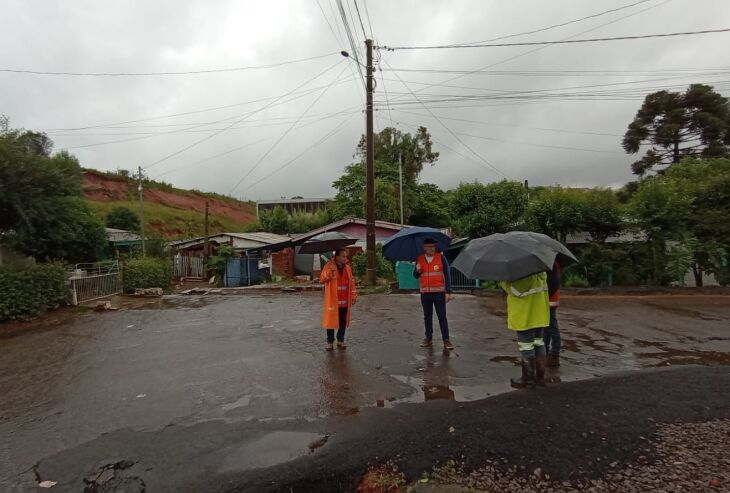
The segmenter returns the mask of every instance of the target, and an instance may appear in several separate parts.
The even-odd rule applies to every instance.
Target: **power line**
[[[274,117],[252,120],[248,120],[238,126],[232,127],[227,130],[237,130],[278,126],[290,124],[296,118],[288,117]],[[168,132],[142,131],[119,132],[72,133],[49,133],[54,137],[81,137],[110,136],[138,135],[143,136],[168,135]],[[110,129],[149,129],[171,127],[184,127],[214,125],[221,122],[212,121],[214,122],[192,122],[177,124],[168,124],[106,127]],[[362,105],[355,105],[336,112],[313,114],[304,119],[311,121],[316,120],[318,121],[348,115],[357,109],[359,111]],[[193,130],[183,129],[179,130],[180,133],[204,133],[217,131],[219,128]]]
[[[363,33],[364,38],[367,39],[368,37],[362,19],[357,1],[358,0],[353,0],[354,5],[356,10],[358,19]]]
[[[316,0],[316,1],[323,16],[334,38],[338,45],[338,46],[342,46],[342,42],[341,38],[336,35],[333,27],[324,11],[323,7],[321,5],[320,0]]]
[[[367,4],[367,0],[363,0],[363,3],[366,14],[366,17],[369,29],[370,35],[370,39],[374,39],[372,23],[370,19],[369,10]]]
[[[213,69],[207,69],[187,71],[151,72],[71,72],[65,71],[61,72],[18,69],[0,68],[0,72],[24,74],[56,76],[78,76],[101,77],[121,77],[154,76],[193,75],[201,74],[220,73],[241,71],[266,69],[310,61],[340,54],[335,52],[304,58],[262,65],[256,66],[248,66]]]
[[[463,45],[467,45],[485,43],[533,34],[546,31],[590,19],[598,17],[611,13],[626,9],[648,2],[653,0],[641,0],[637,2],[612,9],[600,12],[583,17],[537,29],[508,35],[501,36],[482,41],[459,43]]]
[[[461,118],[447,117],[439,115],[440,118],[447,120],[491,126],[495,126],[517,128],[532,130],[548,131],[552,132],[573,134],[599,136],[616,137],[623,137],[623,134],[615,134],[599,132],[573,130],[542,127],[533,127],[520,125],[488,122]],[[393,110],[402,113],[421,117],[428,116],[422,113],[413,112],[402,110]]]
[[[322,71],[312,78],[306,81],[287,93],[280,96],[273,101],[237,120],[221,130],[196,141],[189,145],[177,151],[167,155],[147,165],[145,169],[148,169],[161,163],[194,147],[218,135],[229,128],[230,128],[252,115],[262,111],[274,105],[275,103],[315,80],[329,71],[340,63],[342,62],[338,60],[337,62]]]
[[[421,101],[421,104],[439,123],[446,130],[463,146],[482,161],[486,165],[493,170],[507,178],[511,178],[508,175],[496,167],[479,154],[474,151],[471,147],[462,140],[440,119],[425,105]],[[416,95],[407,84],[404,83],[396,73],[396,77],[400,80],[403,85],[413,96],[416,100],[420,101]],[[384,63],[389,66],[388,61],[383,60]]]
[[[437,69],[402,68],[395,67],[389,70],[396,72],[422,73],[437,74],[458,74],[497,76],[554,77],[576,76],[597,77],[645,77],[670,74],[681,75],[715,75],[730,72],[730,67],[699,68],[691,69],[666,69],[644,70],[618,70],[610,69],[576,70],[571,69],[555,70],[473,70]]]
[[[107,141],[67,147],[64,149],[76,149],[102,146],[150,139],[162,136],[190,132],[212,132],[211,137],[223,132],[240,128],[235,126],[250,116],[258,113],[262,110],[260,109],[236,115],[211,122],[185,124],[186,128],[153,133],[143,136]],[[281,97],[273,98],[265,98],[264,100],[274,99],[275,100],[264,108],[269,108],[294,101],[304,97],[313,91],[305,91],[297,96],[278,102],[277,99],[281,99]],[[238,119],[236,122],[220,129],[196,130],[207,126],[222,123],[233,119]],[[50,134],[54,136],[59,134]]]
[[[269,136],[225,151],[185,165],[166,171],[155,176],[157,178],[179,170],[186,169],[232,153],[272,139],[274,136]],[[360,113],[360,109],[356,111],[340,112],[336,114],[329,115],[310,121],[294,128],[294,130],[299,130],[321,122],[327,119],[342,116],[347,116],[350,118],[359,113]]]
[[[251,104],[264,101],[276,100],[281,96],[271,96],[222,106],[211,107],[172,114],[161,115],[139,119],[129,120],[118,122],[102,124],[90,125],[79,127],[55,128],[49,128],[44,130],[50,133],[58,131],[72,131],[87,130],[97,128],[113,128],[116,126],[176,117],[202,113]],[[303,91],[296,91],[288,95],[299,94],[302,96],[320,90],[326,85],[314,87]],[[340,81],[340,83],[350,82],[348,79]],[[217,121],[211,123],[217,123],[231,118]],[[291,101],[297,98],[293,98],[287,101]]]
[[[486,70],[505,63],[551,47],[551,45],[543,45],[521,53],[489,64],[473,71],[458,75],[448,79],[442,80],[441,83],[445,83],[453,81],[466,76],[471,73]],[[626,15],[572,35],[565,38],[566,39],[572,39],[578,36],[589,33],[610,25],[659,7],[673,1],[671,0],[664,0],[664,1],[646,8]],[[428,86],[418,90],[417,92],[420,92],[428,88]]]
[[[259,159],[244,175],[234,186],[229,194],[231,196],[236,189],[263,161],[273,150],[292,130],[306,114],[326,93],[347,68],[346,66],[332,82],[332,84],[324,89],[310,105],[301,113],[299,117],[272,145]]]
[[[310,150],[316,147],[336,134],[348,123],[352,120],[352,114],[350,117],[344,120],[318,141],[309,146],[296,156],[285,163],[281,166],[252,184],[245,188],[246,191],[254,187],[274,175],[278,173],[287,167],[292,164]]]
[[[719,29],[695,31],[640,35],[611,37],[569,40],[544,41],[511,43],[483,44],[459,45],[443,45],[421,46],[408,46],[394,47],[382,46],[381,48],[389,51],[404,50],[452,49],[459,48],[488,48],[501,47],[524,46],[551,45],[584,43],[601,42],[625,40],[633,40],[682,36],[718,33],[729,32],[730,28],[723,28]]]

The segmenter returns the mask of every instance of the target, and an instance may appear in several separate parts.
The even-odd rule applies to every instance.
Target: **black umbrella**
[[[535,239],[545,244],[555,250],[557,254],[555,261],[562,267],[579,261],[568,248],[560,242],[547,235],[534,232],[513,232],[506,235],[519,234],[523,234]]]
[[[556,259],[560,255],[567,260],[578,261],[569,250],[558,242],[547,236],[529,232],[512,232],[505,234],[495,234],[473,240],[464,248],[454,262],[453,266],[469,278],[514,281],[535,273],[551,270]]]
[[[298,252],[302,254],[313,254],[329,252],[352,245],[358,241],[358,239],[339,232],[326,232],[315,236],[304,242]]]

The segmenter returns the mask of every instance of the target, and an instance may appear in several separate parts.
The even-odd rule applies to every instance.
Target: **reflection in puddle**
[[[359,413],[358,397],[357,393],[353,388],[352,376],[346,351],[338,350],[324,354],[325,360],[320,380],[321,384],[321,406],[325,414],[331,416],[351,416]]]

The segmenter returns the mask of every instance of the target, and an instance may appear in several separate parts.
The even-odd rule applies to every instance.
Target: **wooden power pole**
[[[144,202],[143,179],[142,168],[143,167],[139,166],[138,171],[138,176],[139,182],[138,186],[140,206],[140,228],[142,248],[142,257],[146,256],[145,238],[144,221]]]
[[[204,236],[205,234],[204,243],[204,262],[203,273],[204,279],[207,275],[207,269],[209,257],[209,203],[207,200],[205,203],[204,230]]]
[[[366,220],[367,282],[369,286],[373,286],[377,283],[376,270],[376,250],[375,226],[374,173],[374,144],[373,121],[373,95],[374,89],[373,66],[373,58],[372,53],[373,43],[371,39],[365,40],[367,59],[367,78],[366,82],[367,92],[366,115]]]

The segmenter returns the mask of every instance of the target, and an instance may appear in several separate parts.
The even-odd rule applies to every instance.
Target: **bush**
[[[381,243],[376,245],[376,273],[377,277],[389,280],[393,280],[395,278],[395,274],[393,264],[383,256]],[[353,257],[352,262],[353,272],[357,278],[362,278],[366,275],[367,265],[367,253],[364,252]]]
[[[143,289],[148,288],[159,287],[165,289],[169,287],[172,275],[172,262],[168,259],[144,258],[130,260],[124,264],[123,271],[123,288],[125,293],[130,293],[139,288]]]
[[[590,286],[588,280],[584,277],[578,274],[571,274],[566,277],[564,284],[565,288],[586,288]]]
[[[0,322],[19,319],[28,319],[38,316],[47,310],[55,308],[66,303],[68,296],[68,274],[61,264],[40,264],[22,268],[0,267]]]

